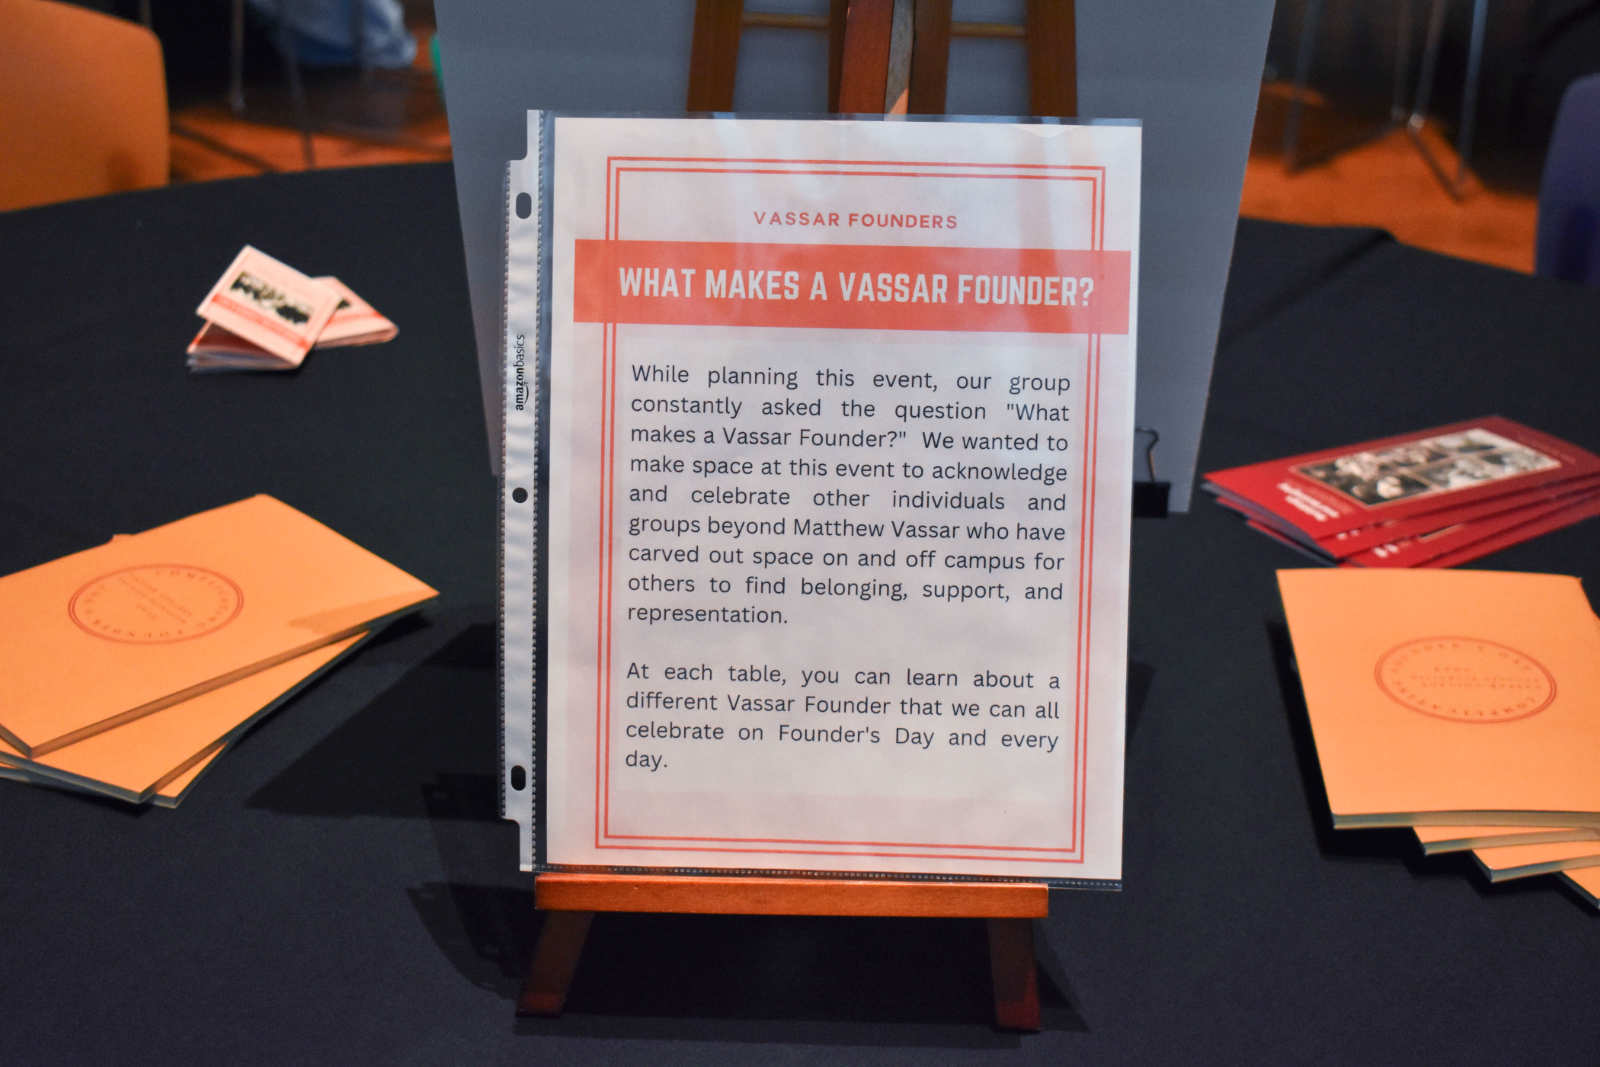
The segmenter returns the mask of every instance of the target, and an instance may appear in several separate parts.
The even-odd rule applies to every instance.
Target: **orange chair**
[[[149,30],[136,24],[51,0],[0,0],[0,210],[166,184],[169,171],[168,115],[162,53],[159,41]]]

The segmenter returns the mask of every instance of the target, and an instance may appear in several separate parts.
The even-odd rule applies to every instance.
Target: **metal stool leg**
[[[1303,100],[1309,77],[1309,71],[1322,12],[1323,0],[1308,0],[1304,13],[1304,23],[1301,31],[1289,110],[1285,124],[1283,148],[1285,170],[1292,173],[1297,169],[1300,128],[1304,107]]]
[[[230,108],[236,115],[243,113],[245,106],[242,83],[243,75],[244,25],[245,18],[244,0],[233,0],[230,18],[230,59],[228,101]]]
[[[1457,144],[1458,164],[1455,183],[1458,189],[1464,185],[1473,141],[1487,12],[1487,0],[1474,0],[1468,62],[1463,93],[1461,124]]]
[[[1414,0],[1407,0],[1398,7],[1394,55],[1394,78],[1390,110],[1387,120],[1376,124],[1372,128],[1306,152],[1302,144],[1306,95],[1324,8],[1323,0],[1306,0],[1303,25],[1298,45],[1290,99],[1284,127],[1283,146],[1284,170],[1290,174],[1325,161],[1345,151],[1366,143],[1407,122],[1407,83],[1411,45],[1411,24]]]
[[[1412,108],[1406,122],[1407,131],[1419,152],[1447,192],[1456,200],[1463,197],[1469,175],[1469,162],[1474,134],[1483,45],[1487,14],[1487,0],[1474,0],[1466,70],[1463,88],[1460,123],[1456,145],[1457,160],[1454,175],[1448,174],[1445,167],[1420,136],[1428,118],[1428,107],[1436,74],[1447,0],[1433,0],[1424,51]]]
[[[285,11],[280,7],[280,16],[276,31],[277,45],[284,62],[297,123],[301,136],[303,155],[306,168],[311,170],[315,165],[314,149],[309,117],[301,74],[290,33]]]

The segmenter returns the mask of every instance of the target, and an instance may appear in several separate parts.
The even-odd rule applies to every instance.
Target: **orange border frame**
[[[1087,729],[1092,603],[1093,543],[1097,467],[1101,334],[1088,334],[1087,370],[1089,381],[1084,449],[1088,456],[1082,488],[1078,622],[1075,653],[1074,732],[1075,811],[1069,847],[818,840],[786,838],[724,838],[704,836],[618,835],[609,831],[611,710],[612,556],[614,550],[615,374],[617,323],[602,323],[600,538],[600,585],[597,591],[595,849],[646,851],[670,849],[711,853],[758,853],[788,855],[836,855],[1038,863],[1080,863],[1084,862]],[[792,174],[1090,181],[1092,187],[1090,215],[1091,251],[1104,250],[1105,166],[991,163],[756,159],[681,157],[607,156],[605,239],[619,239],[621,175],[635,172]],[[855,167],[952,168],[958,172],[904,170],[886,171],[794,169],[800,167],[838,166],[842,163]],[[979,855],[945,852],[871,851],[883,848],[973,850]],[[671,163],[703,165],[678,167],[623,167],[620,163]],[[1005,173],[1001,171],[1091,172],[1092,176],[1070,173]],[[672,844],[620,844],[613,841],[658,841]],[[835,847],[799,848],[765,847],[785,844]],[[1004,856],[1002,852],[1047,853],[1033,856]],[[760,164],[780,164],[783,168],[757,169]],[[743,164],[738,167],[711,167],[703,164]]]

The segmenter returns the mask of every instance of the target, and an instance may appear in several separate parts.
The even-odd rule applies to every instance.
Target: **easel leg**
[[[1037,1031],[1040,1027],[1040,1011],[1033,939],[1033,920],[1025,918],[989,918],[987,924],[996,1024],[1003,1029]]]
[[[545,911],[537,947],[518,1001],[517,1015],[560,1016],[594,914],[587,911]]]

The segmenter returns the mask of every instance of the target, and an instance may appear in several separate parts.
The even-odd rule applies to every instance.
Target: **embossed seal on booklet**
[[[1278,578],[1327,795],[1336,826],[1600,826],[1600,632],[1578,579],[1566,576],[1478,571],[1284,570]]]

